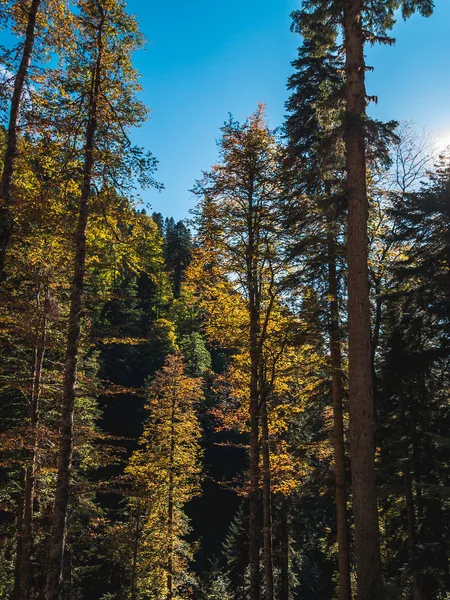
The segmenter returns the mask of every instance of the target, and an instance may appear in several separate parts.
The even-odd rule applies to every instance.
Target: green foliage
[[[183,336],[180,341],[180,346],[191,376],[198,377],[204,375],[207,370],[211,368],[211,357],[204,340],[200,333],[194,331],[189,335]]]
[[[87,238],[86,284],[74,419],[74,451],[62,596],[70,599],[162,600],[173,590],[172,599],[241,600],[249,598],[249,505],[238,496],[247,490],[250,306],[258,312],[255,347],[259,356],[258,399],[268,410],[275,585],[278,596],[286,571],[292,599],[335,598],[337,560],[327,343],[330,321],[329,264],[337,269],[344,384],[346,388],[346,310],[345,215],[347,210],[344,135],[347,119],[344,102],[345,57],[342,46],[343,0],[304,0],[294,13],[292,29],[303,38],[290,79],[284,140],[267,126],[262,105],[243,125],[231,119],[223,125],[218,162],[197,185],[196,240],[184,222],[145,213],[135,197],[136,187],[161,187],[154,178],[157,161],[149,152],[131,144],[132,132],[149,113],[139,99],[141,88],[132,57],[145,43],[135,17],[127,13],[125,0],[42,0],[23,108],[13,184],[14,225],[0,297],[0,597],[13,596],[25,471],[36,458],[32,519],[31,596],[41,597],[44,586],[57,463],[58,431],[77,204],[84,183],[80,176],[86,151],[84,134],[92,101],[92,67],[98,56],[98,24],[106,18]],[[377,460],[386,598],[407,599],[414,593],[438,600],[448,598],[450,540],[449,445],[450,167],[445,156],[419,189],[394,183],[390,162],[401,142],[394,134],[394,125],[365,118],[371,219],[369,229],[373,316],[373,354],[377,408]],[[0,145],[3,156],[12,89],[8,74],[17,72],[30,1],[0,0],[0,26],[17,45],[0,49]],[[432,14],[434,0],[373,0],[362,3],[365,43],[392,43],[389,33],[399,15]],[[43,314],[46,318],[42,376],[39,382],[37,424],[31,424],[32,384]]]

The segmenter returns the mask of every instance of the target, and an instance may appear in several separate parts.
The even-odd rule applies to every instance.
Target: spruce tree
[[[345,177],[343,159],[343,142],[340,125],[343,107],[343,91],[342,64],[337,51],[337,27],[332,24],[324,24],[320,27],[315,27],[306,14],[299,11],[293,14],[293,29],[304,37],[298,58],[292,63],[296,72],[289,78],[288,87],[292,92],[286,105],[290,113],[286,121],[286,131],[291,152],[299,155],[302,164],[298,185],[314,204],[314,212],[301,201],[298,206],[287,206],[286,219],[294,238],[291,257],[303,268],[303,273],[328,300],[326,324],[329,336],[330,373],[333,409],[333,432],[335,471],[337,536],[338,542],[339,596],[342,600],[351,600],[349,530],[347,514],[347,493],[343,403],[344,398],[341,313],[342,283],[339,276],[339,264],[342,252],[338,240],[344,236],[343,225],[345,198],[343,183]]]

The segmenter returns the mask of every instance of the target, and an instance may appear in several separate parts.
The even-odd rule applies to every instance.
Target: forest
[[[298,48],[285,89],[285,121],[273,129],[262,101],[242,123],[229,115],[218,132],[218,159],[191,183],[196,206],[187,220],[178,220],[143,205],[140,190],[160,188],[157,156],[134,142],[134,131],[149,118],[134,57],[147,42],[125,0],[0,0],[0,312],[0,599],[15,600],[449,600],[450,589],[450,150],[436,148],[411,122],[383,121],[370,117],[367,87],[367,48],[381,43],[396,52],[392,29],[397,21],[433,17],[434,0],[300,0],[290,19]]]

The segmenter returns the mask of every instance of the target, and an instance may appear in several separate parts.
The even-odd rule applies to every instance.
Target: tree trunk
[[[281,525],[280,556],[280,600],[289,600],[290,596],[289,573],[289,501],[287,497],[283,497],[281,505]]]
[[[272,518],[271,495],[270,447],[269,444],[269,434],[267,410],[267,400],[265,399],[261,407],[261,422],[262,444],[263,478],[263,560],[265,580],[265,596],[266,600],[274,600],[273,558],[272,537]]]
[[[250,380],[249,398],[250,424],[250,458],[249,462],[250,478],[249,501],[249,551],[250,573],[250,600],[260,600],[260,505],[259,482],[260,477],[259,470],[260,447],[259,432],[260,428],[259,385],[259,372],[261,359],[260,344],[261,329],[260,324],[260,301],[258,288],[257,261],[255,242],[253,197],[253,187],[252,182],[249,189],[247,222],[248,235],[247,258],[247,282],[249,298],[249,314],[250,328],[249,332]]]
[[[350,558],[348,524],[345,461],[345,444],[344,440],[342,367],[338,299],[338,289],[335,250],[335,239],[332,230],[334,220],[328,219],[328,254],[329,258],[328,271],[328,277],[330,304],[330,328],[329,332],[330,342],[330,357],[333,412],[333,434],[335,469],[335,483],[338,553],[339,583],[339,600],[351,600]]]
[[[24,88],[28,75],[35,38],[36,22],[41,0],[32,0],[28,14],[28,19],[20,64],[16,75],[11,103],[7,133],[6,148],[0,185],[0,198],[1,202],[0,217],[0,282],[5,279],[5,262],[7,250],[14,223],[13,215],[11,210],[12,206],[11,188],[14,171],[14,165],[17,154],[18,127],[23,98]]]
[[[250,459],[249,463],[250,473],[249,508],[249,550],[250,572],[250,600],[260,600],[260,595],[260,509],[259,486],[259,458],[260,454],[259,439],[259,418],[258,395],[258,375],[253,372],[256,365],[252,364],[252,370],[250,390]],[[255,362],[254,356],[252,362]]]
[[[31,397],[29,411],[30,449],[29,463],[25,470],[25,482],[23,504],[23,518],[17,553],[17,588],[18,592],[15,597],[19,600],[28,600],[29,594],[30,572],[30,565],[33,542],[33,512],[35,481],[38,452],[38,436],[39,404],[43,363],[45,352],[48,304],[48,290],[46,290],[43,307],[41,308],[38,294],[38,307],[39,316],[36,337],[35,356],[33,368]]]
[[[23,529],[25,497],[26,477],[26,470],[21,468],[19,475],[19,491],[17,495],[17,512],[16,535],[16,542],[17,554],[15,564],[14,586],[11,597],[11,600],[18,600],[20,592],[19,585],[19,574],[21,570],[22,553],[21,552],[21,538]]]
[[[136,512],[136,520],[135,537],[135,541],[133,551],[132,579],[131,594],[131,600],[137,600],[137,566],[139,550],[140,532],[141,510],[141,504],[139,499],[138,501]]]
[[[105,16],[103,8],[98,4],[100,16],[96,43],[98,52],[92,75],[92,83],[90,97],[89,118],[86,130],[86,134],[82,192],[80,197],[78,221],[76,236],[76,248],[74,266],[75,273],[72,288],[64,376],[57,482],[50,543],[46,590],[46,600],[57,600],[59,591],[62,569],[67,523],[67,516],[73,447],[73,416],[77,373],[78,351],[85,272],[86,246],[86,235],[89,207],[88,205],[92,178],[94,141],[97,124],[97,116],[100,87],[103,50],[103,31]]]
[[[345,136],[347,169],[348,219],[348,314],[349,349],[349,395],[350,445],[355,526],[355,539],[358,591],[358,600],[383,600],[383,591],[374,460],[374,412],[371,357],[371,336],[368,269],[368,236],[367,232],[368,210],[366,179],[365,138],[364,122],[366,105],[364,47],[362,24],[362,0],[344,0],[344,40],[346,55],[346,132]]]
[[[409,437],[407,432],[405,406],[402,395],[400,395],[399,404],[400,434],[404,444],[402,455],[402,459],[407,521],[408,549],[410,566],[411,580],[411,596],[412,600],[427,600],[427,595],[423,589],[423,577],[418,566],[417,529],[417,524],[413,485],[413,480],[411,472],[411,461],[409,443]]]
[[[167,599],[172,600],[174,596],[174,584],[173,586],[174,572],[173,556],[174,550],[174,472],[175,450],[175,421],[176,399],[176,393],[174,390],[172,397],[171,426],[170,452],[169,463],[169,487],[168,510],[168,533],[169,547],[167,573],[167,586],[168,592]]]

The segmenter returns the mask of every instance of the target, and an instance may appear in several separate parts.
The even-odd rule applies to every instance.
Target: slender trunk
[[[18,600],[20,592],[19,585],[19,574],[21,570],[22,553],[21,552],[21,538],[23,529],[25,497],[26,477],[26,470],[21,468],[19,476],[19,490],[17,498],[17,513],[16,536],[16,543],[17,553],[15,567],[14,587],[12,593],[11,600]]]
[[[346,133],[345,137],[347,166],[348,222],[348,321],[349,343],[349,397],[350,443],[352,475],[358,600],[383,600],[383,591],[374,458],[374,412],[371,355],[371,336],[368,269],[368,236],[367,232],[368,212],[364,123],[366,103],[365,81],[364,42],[362,26],[362,0],[344,0],[344,40],[346,55]]]
[[[345,444],[344,437],[342,367],[338,299],[338,289],[335,252],[335,240],[331,229],[333,225],[332,219],[328,221],[328,253],[329,257],[328,272],[328,279],[330,303],[330,328],[329,332],[330,344],[331,379],[333,412],[333,434],[335,469],[335,483],[338,553],[339,583],[339,600],[351,600],[352,596],[351,590],[349,538],[348,527],[347,501],[345,459]]]
[[[259,415],[257,373],[255,377],[253,372],[254,368],[254,364],[252,364],[252,371],[250,391],[250,459],[249,463],[250,473],[249,508],[249,551],[250,573],[250,600],[259,600],[260,596],[260,510],[259,485],[259,458],[260,454],[259,437]]]
[[[250,573],[250,600],[260,600],[260,518],[259,469],[260,447],[259,432],[260,426],[259,395],[259,373],[261,354],[259,346],[260,342],[260,304],[258,288],[257,263],[255,244],[253,195],[253,188],[251,184],[249,191],[248,208],[248,236],[247,259],[247,282],[249,294],[249,302],[250,338],[249,342],[250,370],[249,408],[250,414],[250,458],[249,462],[250,478],[249,501],[249,551]]]
[[[274,600],[273,558],[272,537],[272,518],[271,495],[270,447],[269,444],[269,434],[267,408],[267,400],[265,399],[261,407],[261,426],[262,448],[263,476],[263,560],[265,580],[265,594],[266,600]]]
[[[169,487],[168,510],[168,533],[169,547],[167,573],[167,586],[168,592],[167,599],[172,600],[174,596],[174,584],[173,586],[174,572],[173,556],[174,552],[174,472],[175,450],[175,422],[176,400],[176,393],[174,390],[172,397],[171,426],[170,451],[169,464]]]
[[[287,497],[283,497],[281,508],[281,520],[280,563],[280,596],[279,600],[289,600],[290,596],[289,573],[289,501]]]
[[[417,530],[417,524],[413,485],[413,480],[411,472],[411,462],[408,435],[406,429],[406,416],[404,403],[402,395],[400,396],[399,405],[400,431],[401,437],[404,441],[404,448],[402,454],[403,471],[407,521],[408,548],[411,578],[411,596],[412,600],[426,600],[426,596],[422,590],[423,584],[423,578],[418,565]]]
[[[43,363],[45,352],[48,302],[48,291],[46,291],[43,308],[39,307],[40,302],[38,296],[38,309],[40,313],[36,335],[35,357],[33,366],[32,387],[29,411],[30,449],[29,463],[25,470],[25,484],[23,506],[23,519],[17,554],[17,578],[18,600],[28,600],[30,579],[30,565],[33,542],[33,512],[35,481],[38,452],[38,436],[39,404]]]
[[[1,202],[0,217],[0,283],[5,277],[5,262],[8,244],[13,228],[13,222],[11,189],[14,170],[14,165],[17,153],[18,127],[22,104],[25,84],[27,79],[34,45],[37,16],[40,8],[41,0],[32,0],[28,14],[28,19],[20,64],[16,75],[10,109],[7,133],[6,148],[0,184],[0,198]]]
[[[375,320],[373,328],[373,332],[371,346],[372,379],[373,383],[374,411],[375,423],[377,419],[377,406],[378,380],[375,366],[376,364],[376,355],[379,343],[382,318],[383,301],[381,295],[381,281],[379,276],[375,275],[374,279],[375,281]]]
[[[57,482],[50,543],[46,590],[46,600],[57,600],[60,586],[67,524],[67,516],[73,447],[73,416],[77,373],[78,351],[85,272],[86,246],[86,235],[89,207],[88,205],[92,179],[94,139],[97,126],[97,115],[101,76],[103,48],[103,30],[105,15],[102,6],[98,4],[100,16],[97,39],[98,55],[93,69],[89,113],[86,135],[82,194],[80,198],[78,222],[76,236],[76,248],[74,264],[74,277],[72,287],[64,376],[61,416]]]
[[[136,512],[135,542],[133,552],[132,578],[131,600],[137,600],[137,566],[139,549],[140,531],[141,512],[141,508],[140,499],[138,502]]]

